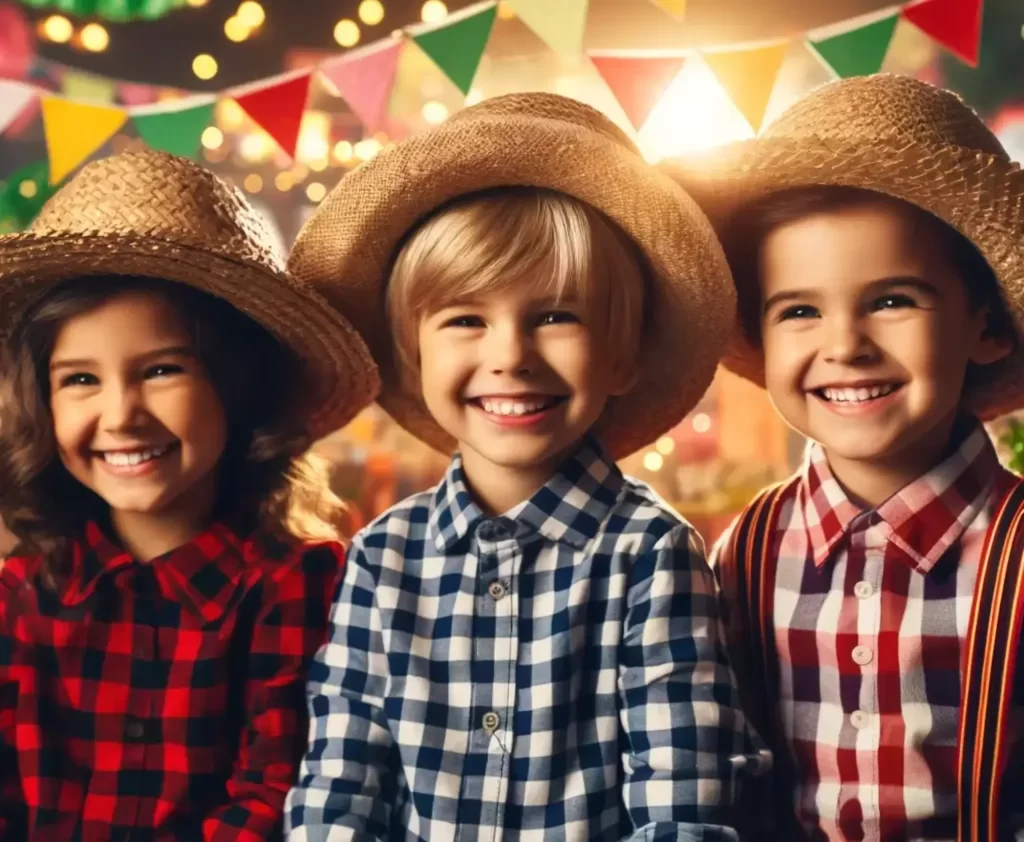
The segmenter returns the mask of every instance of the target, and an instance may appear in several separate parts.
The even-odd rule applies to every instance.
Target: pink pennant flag
[[[0,134],[7,130],[18,118],[30,104],[36,100],[37,92],[31,87],[14,81],[0,80]]]
[[[117,91],[122,103],[130,107],[142,106],[154,103],[157,99],[157,90],[153,86],[149,85],[126,82],[118,83]]]
[[[367,133],[372,134],[379,129],[386,115],[387,108],[396,77],[397,64],[403,41],[398,38],[383,43],[347,53],[320,64],[319,71],[334,87],[363,125]]]

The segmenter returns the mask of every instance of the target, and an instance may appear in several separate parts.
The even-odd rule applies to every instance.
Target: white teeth
[[[886,384],[869,387],[851,388],[825,388],[820,390],[825,399],[831,402],[844,403],[854,403],[863,402],[885,396],[895,391],[899,387],[894,384]]]
[[[539,411],[548,405],[549,401],[520,401],[496,400],[484,398],[480,402],[483,409],[488,413],[505,416],[520,416]]]
[[[148,461],[161,457],[167,453],[169,449],[167,446],[162,448],[152,449],[130,452],[103,452],[103,458],[108,464],[118,467],[127,467],[136,466]]]

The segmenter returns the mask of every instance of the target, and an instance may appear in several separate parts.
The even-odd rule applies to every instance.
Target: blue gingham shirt
[[[472,500],[457,456],[440,486],[400,503],[355,537],[332,616],[329,643],[318,653],[309,675],[310,745],[285,810],[290,842],[353,840],[486,840],[734,840],[732,808],[740,778],[769,764],[741,714],[716,615],[713,580],[695,531],[645,485],[626,477],[588,440],[534,496],[500,517],[486,518]]]

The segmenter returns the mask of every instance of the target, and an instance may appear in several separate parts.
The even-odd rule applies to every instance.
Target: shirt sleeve
[[[741,777],[760,774],[771,761],[742,713],[718,615],[716,588],[698,538],[687,524],[680,524],[659,540],[653,549],[635,560],[630,576],[619,669],[622,726],[624,731],[624,801],[634,827],[633,840],[678,840],[686,842],[739,839],[733,827]]]
[[[295,778],[301,754],[306,726],[304,691],[307,670],[313,655],[325,640],[330,600],[344,556],[340,545],[326,544],[304,549],[296,561],[269,578],[264,603],[253,629],[245,694],[245,724],[241,735],[239,755],[227,784],[228,801],[205,818],[202,829],[204,842],[259,842],[280,839],[284,799]]]
[[[388,839],[396,778],[395,746],[384,711],[388,671],[379,611],[375,602],[376,581],[357,536],[350,550],[343,579],[332,611],[329,642],[318,654],[310,671],[307,693],[310,716],[309,742],[297,784],[287,798],[285,824],[289,842],[365,842]]]
[[[21,582],[12,574],[3,570],[3,562],[0,562],[0,839],[28,839],[27,820],[27,806],[22,792],[15,738],[16,716],[20,690],[19,673],[23,672],[25,654],[16,637],[14,604]]]

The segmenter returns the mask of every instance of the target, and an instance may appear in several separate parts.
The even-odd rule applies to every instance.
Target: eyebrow
[[[896,288],[911,288],[930,296],[934,297],[938,295],[938,290],[935,285],[916,276],[894,276],[875,280],[866,287],[871,292],[877,293]],[[795,290],[785,290],[775,294],[766,300],[762,309],[766,313],[777,304],[789,301],[814,299],[820,294],[812,290],[797,289]]]
[[[159,348],[142,354],[133,359],[137,363],[144,363],[150,360],[165,357],[194,357],[194,352],[190,347],[176,345]],[[64,369],[79,368],[86,368],[97,364],[96,359],[86,358],[69,358],[52,360],[49,367],[51,372]]]

